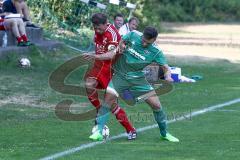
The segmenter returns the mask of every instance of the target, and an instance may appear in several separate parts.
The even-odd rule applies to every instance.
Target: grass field
[[[54,108],[57,103],[64,99],[72,99],[75,101],[72,109],[73,113],[78,113],[92,108],[85,97],[81,97],[61,94],[51,89],[48,84],[48,79],[51,72],[57,67],[68,59],[80,54],[68,49],[65,48],[46,54],[41,53],[37,50],[33,49],[32,54],[28,56],[32,63],[31,68],[21,68],[17,66],[17,60],[20,56],[12,55],[0,60],[0,153],[0,160],[29,160],[38,159],[82,145],[91,142],[88,138],[94,121],[77,122],[79,121],[71,122],[61,120],[56,117],[54,112]],[[169,124],[169,131],[180,139],[180,143],[170,143],[159,139],[159,132],[157,128],[145,131],[138,134],[138,140],[129,142],[125,138],[121,138],[80,151],[63,157],[58,159],[67,160],[126,159],[132,160],[137,159],[186,160],[231,160],[240,157],[239,149],[240,145],[240,124],[238,123],[240,119],[240,104],[239,103],[209,112],[205,114]],[[226,102],[240,97],[240,65],[227,60],[213,59],[192,59],[195,57],[177,57],[169,56],[170,65],[182,67],[183,75],[191,76],[197,74],[203,76],[203,79],[193,83],[182,83],[174,84],[174,90],[170,93],[161,96],[160,98],[163,105],[170,118],[180,116],[214,105]],[[135,107],[127,107],[121,102],[122,105],[126,110],[135,127],[138,128],[154,124],[154,122],[151,116],[151,111],[145,104],[141,104]],[[123,132],[123,129],[112,116],[109,125],[111,137]],[[78,85],[82,76],[83,71],[80,69],[72,73],[65,82]]]

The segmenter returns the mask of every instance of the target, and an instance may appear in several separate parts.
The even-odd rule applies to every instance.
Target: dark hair
[[[134,17],[131,17],[128,22],[129,23],[131,23],[134,19],[138,24],[139,22],[138,18]]]
[[[149,26],[145,28],[143,33],[144,37],[144,38],[149,39],[156,38],[158,35],[158,31],[153,27]]]
[[[117,13],[116,15],[115,13],[114,20],[118,17],[120,17],[124,18],[123,14],[119,13]]]
[[[107,16],[105,14],[101,13],[97,13],[93,14],[91,18],[91,22],[95,25],[106,24],[107,22]]]

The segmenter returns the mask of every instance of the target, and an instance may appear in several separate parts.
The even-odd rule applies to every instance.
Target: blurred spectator
[[[4,12],[2,10],[3,0],[0,0],[0,13]]]
[[[121,13],[117,13],[114,17],[114,21],[113,25],[117,30],[121,29],[119,28],[122,27],[124,23],[124,17]]]
[[[124,24],[119,30],[119,34],[122,36],[125,35],[130,32],[137,29],[139,22],[138,18],[134,17],[133,17],[129,19],[128,23]]]
[[[27,5],[25,1],[23,0],[4,0],[3,5],[3,12],[8,13],[12,13],[14,14],[19,13],[22,17],[24,22],[26,22],[28,28],[29,27],[39,28],[39,27],[35,25],[31,22],[29,10]]]
[[[26,33],[25,26],[23,21],[22,18],[11,18],[7,19],[5,18],[1,18],[3,17],[7,15],[6,13],[0,13],[1,19],[0,17],[0,30],[10,30],[16,38],[18,43],[17,45],[20,46],[29,46],[33,44],[28,40]]]

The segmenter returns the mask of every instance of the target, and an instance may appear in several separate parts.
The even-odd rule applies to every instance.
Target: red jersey
[[[121,39],[121,37],[118,32],[116,28],[111,24],[108,24],[108,27],[103,34],[99,34],[95,32],[94,40],[95,44],[95,50],[96,54],[104,54],[108,52],[111,45],[118,46]],[[94,78],[98,80],[99,84],[97,87],[98,88],[105,89],[107,86],[112,77],[112,60],[95,60],[93,68],[90,70],[86,76]]]
[[[95,43],[95,50],[96,54],[103,54],[107,52],[108,52],[109,48],[108,50],[109,45],[113,45],[117,47],[118,46],[121,39],[121,37],[117,30],[112,24],[108,24],[108,27],[103,34],[101,34],[95,33],[94,41]],[[111,60],[102,60],[99,62],[99,60],[96,60],[95,63],[99,63],[103,65],[106,67],[111,67]]]

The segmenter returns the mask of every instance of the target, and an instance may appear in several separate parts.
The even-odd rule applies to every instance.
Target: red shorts
[[[94,66],[90,71],[89,70],[85,76],[85,80],[87,78],[93,78],[97,80],[98,81],[98,85],[95,87],[98,89],[106,89],[109,83],[112,78],[112,74],[111,67],[108,65],[103,65],[100,67],[99,67]]]

